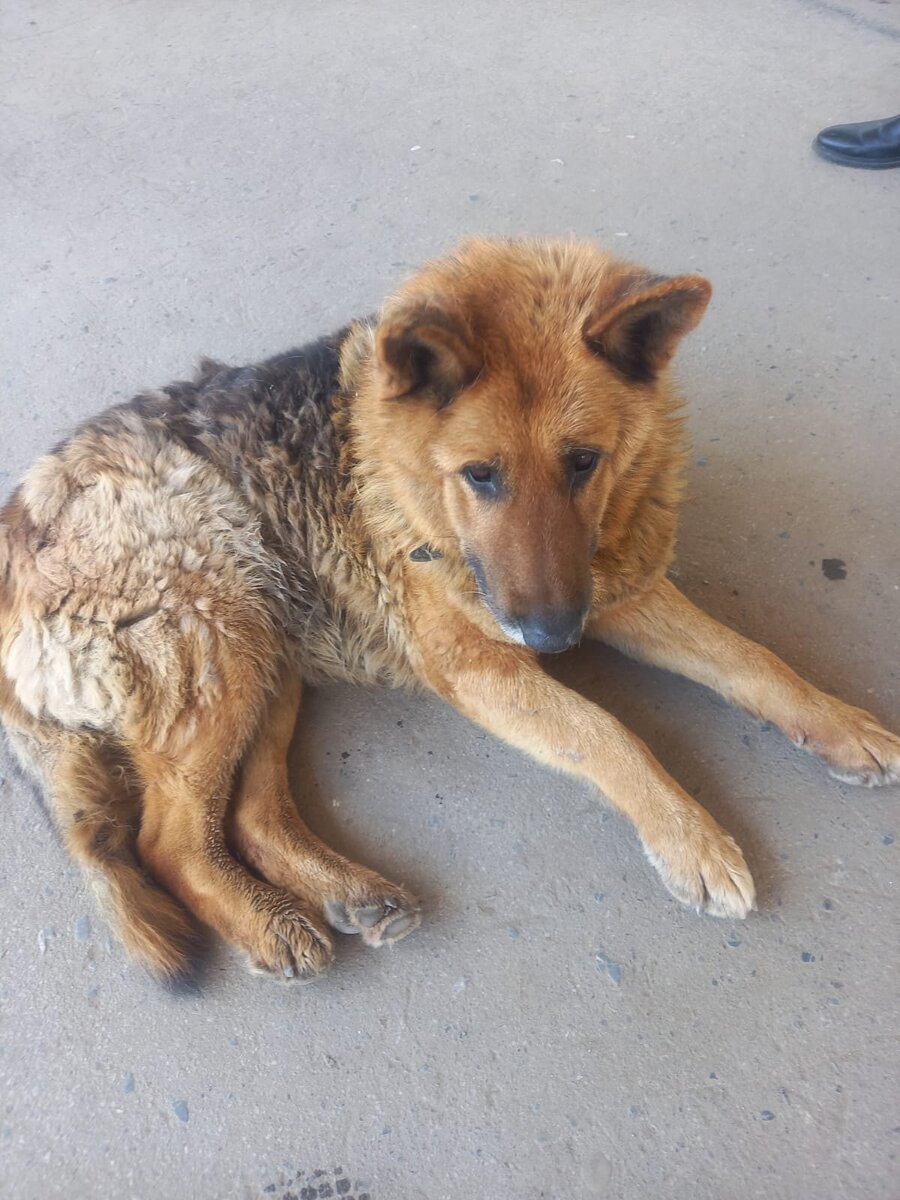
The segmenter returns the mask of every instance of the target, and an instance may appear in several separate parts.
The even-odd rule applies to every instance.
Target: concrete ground
[[[7,0],[2,19],[2,482],[6,490],[41,449],[99,406],[186,373],[200,352],[240,362],[276,351],[371,309],[406,270],[468,231],[579,232],[664,271],[705,270],[717,286],[709,317],[681,354],[694,445],[679,565],[681,586],[724,620],[766,642],[818,683],[900,725],[897,621],[900,600],[898,338],[900,172],[854,172],[817,161],[808,144],[822,124],[891,115],[900,107],[900,3],[871,0],[691,0],[419,3]],[[841,787],[812,760],[698,687],[590,648],[559,667],[565,678],[624,718],[743,844],[760,888],[761,910],[741,925],[700,918],[671,901],[641,856],[634,834],[587,791],[502,747],[434,701],[333,687],[313,696],[296,743],[297,788],[310,823],[336,846],[420,891],[428,914],[422,929],[391,952],[374,953],[343,937],[333,974],[309,988],[280,988],[251,976],[222,948],[192,994],[168,995],[123,960],[32,793],[6,765],[1,769],[0,1194],[13,1200],[59,1197],[434,1200],[622,1197],[626,1200],[895,1200],[899,1195],[897,795]]]

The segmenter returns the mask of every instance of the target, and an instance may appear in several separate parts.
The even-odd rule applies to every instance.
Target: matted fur
[[[873,785],[900,779],[900,742],[866,714],[818,692],[769,654],[695,610],[667,581],[683,479],[683,431],[667,368],[678,341],[703,317],[710,286],[698,275],[662,279],[585,243],[475,239],[420,271],[387,302],[380,318],[266,362],[238,369],[204,361],[195,379],[144,394],[89,421],[33,467],[0,516],[0,712],[14,748],[48,794],[70,851],[103,887],[112,918],[130,952],[162,975],[183,969],[198,917],[244,949],[255,968],[282,979],[319,973],[332,957],[330,926],[378,945],[408,934],[420,919],[411,894],[334,853],[305,828],[290,797],[285,761],[304,682],[332,679],[432,689],[483,726],[554,767],[586,777],[635,823],[650,858],[675,896],[717,915],[741,917],[754,905],[753,883],[739,848],[619,723],[543,673],[536,652],[595,636],[717,688],[821,755],[838,776]]]

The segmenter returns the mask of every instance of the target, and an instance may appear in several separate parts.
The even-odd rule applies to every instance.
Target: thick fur
[[[816,691],[771,655],[698,612],[664,577],[673,553],[684,460],[683,433],[667,368],[678,341],[703,316],[710,285],[696,275],[663,280],[582,243],[474,240],[419,272],[388,301],[380,318],[249,368],[203,362],[196,379],[144,394],[89,421],[33,467],[0,516],[0,713],[14,749],[46,790],[71,854],[101,883],[113,921],[131,954],[162,975],[183,969],[199,919],[242,948],[255,968],[283,980],[323,971],[333,954],[329,926],[377,945],[402,937],[419,923],[418,904],[408,892],[329,850],[303,825],[290,795],[285,764],[303,683],[332,679],[432,689],[486,728],[557,768],[586,777],[634,822],[651,860],[677,898],[718,915],[741,917],[755,904],[752,880],[739,848],[617,721],[548,677],[535,651],[594,636],[714,687],[820,754],[839,777],[871,785],[900,780],[900,742],[868,715]]]

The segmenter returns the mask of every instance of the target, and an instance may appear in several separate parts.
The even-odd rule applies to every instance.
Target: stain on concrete
[[[283,1179],[278,1183],[269,1183],[262,1189],[264,1193],[269,1195],[278,1193],[283,1188],[297,1188],[281,1192],[281,1200],[331,1200],[336,1197],[342,1200],[375,1200],[367,1183],[360,1179],[352,1179],[341,1166],[329,1170],[318,1169],[311,1172],[301,1171],[296,1178]]]
[[[189,1121],[189,1111],[187,1103],[183,1100],[178,1100],[173,1102],[172,1107],[173,1111],[181,1122],[186,1123]]]
[[[133,1073],[128,1072],[124,1080],[122,1090],[125,1095],[132,1094],[135,1090],[135,1079]]]
[[[620,985],[623,975],[623,970],[622,966],[605,955],[601,950],[596,953],[596,960],[598,969],[605,973],[616,985]]]
[[[90,940],[91,936],[91,924],[88,916],[81,916],[75,921],[74,930],[75,939],[80,942],[85,942]]]
[[[823,573],[828,580],[842,580],[847,578],[847,569],[844,560],[836,558],[830,558],[828,559],[823,559],[821,564]]]

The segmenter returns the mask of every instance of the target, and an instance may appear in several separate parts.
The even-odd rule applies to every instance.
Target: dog
[[[204,360],[195,379],[145,393],[90,420],[32,468],[0,514],[0,712],[10,743],[48,798],[67,847],[102,892],[112,922],[131,955],[164,978],[188,969],[200,921],[243,950],[252,968],[284,982],[319,975],[333,958],[332,930],[360,935],[371,947],[396,942],[420,924],[420,906],[410,892],[332,851],[300,820],[285,765],[304,685],[331,680],[426,689],[538,761],[587,780],[632,822],[663,883],[679,901],[722,918],[743,918],[755,905],[754,883],[738,845],[617,720],[546,674],[538,659],[594,638],[711,687],[821,758],[839,779],[868,786],[900,782],[900,740],[867,714],[813,688],[768,651],[716,623],[681,594],[669,579],[685,465],[685,437],[669,365],[679,341],[698,324],[711,297],[710,283],[696,274],[664,278],[577,241],[471,239],[411,277],[372,319],[259,365],[236,368]]]

